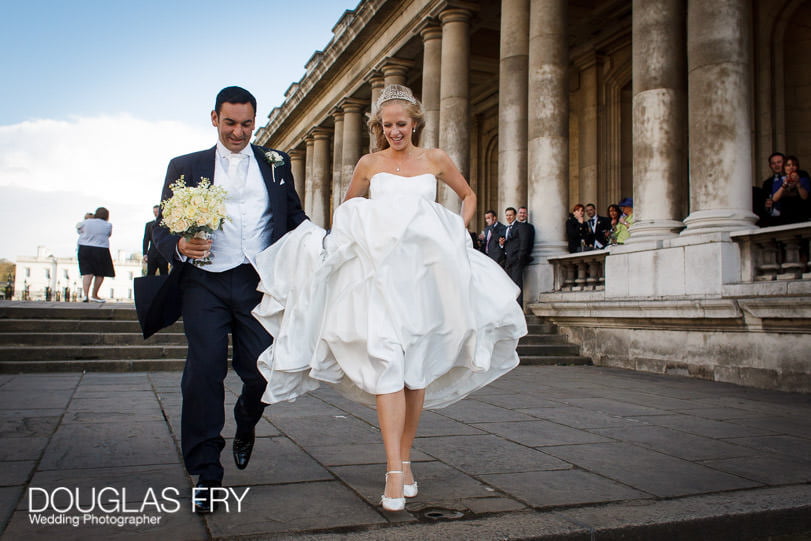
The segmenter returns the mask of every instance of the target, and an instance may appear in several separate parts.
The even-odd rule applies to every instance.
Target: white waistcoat
[[[204,270],[212,272],[222,272],[248,262],[254,263],[255,256],[270,245],[272,231],[270,224],[271,212],[267,189],[254,154],[251,150],[247,165],[248,169],[245,185],[241,190],[230,177],[219,156],[215,156],[215,169],[213,183],[227,189],[226,212],[229,219],[223,224],[223,230],[214,232],[211,253],[211,264],[200,267]]]

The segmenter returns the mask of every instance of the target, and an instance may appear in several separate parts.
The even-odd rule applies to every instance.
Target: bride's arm
[[[476,211],[477,199],[475,193],[452,160],[445,152],[440,149],[432,149],[430,157],[431,161],[437,166],[438,172],[436,176],[450,187],[457,195],[461,199],[462,204],[460,213],[467,228]]]
[[[343,201],[345,202],[351,198],[364,196],[368,191],[370,183],[370,179],[367,173],[368,169],[368,163],[370,159],[370,155],[364,155],[358,162],[355,167],[352,178],[349,185]]]

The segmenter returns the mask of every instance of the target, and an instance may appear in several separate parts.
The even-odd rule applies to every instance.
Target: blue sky
[[[323,49],[332,37],[331,30],[345,10],[357,7],[357,0],[308,0],[303,2],[246,0],[230,3],[205,0],[31,0],[19,1],[0,0],[5,25],[0,35],[0,68],[3,74],[0,97],[0,210],[7,221],[29,224],[12,237],[6,235],[0,245],[0,258],[12,260],[19,255],[34,255],[37,245],[44,245],[56,256],[70,256],[75,250],[76,234],[72,226],[85,212],[99,206],[109,207],[114,230],[110,250],[139,251],[143,225],[151,216],[151,206],[159,195],[167,161],[173,156],[213,145],[216,135],[208,117],[218,90],[233,83],[251,89],[258,101],[257,125],[263,125],[271,109],[282,102],[285,89],[304,75],[304,65],[315,50]]]

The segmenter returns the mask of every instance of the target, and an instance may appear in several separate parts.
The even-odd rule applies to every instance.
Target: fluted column
[[[469,30],[470,11],[459,8],[451,8],[441,12],[439,16],[442,26],[440,100],[440,116],[439,147],[446,151],[466,179],[469,175]],[[438,197],[439,202],[453,211],[460,211],[461,202],[457,195],[446,184],[441,183]]]
[[[332,179],[332,203],[330,216],[340,204],[344,195],[341,182],[343,169],[342,154],[344,122],[344,114],[342,110],[337,109],[332,112],[334,123],[333,148]]]
[[[440,109],[441,52],[441,44],[442,30],[440,25],[429,24],[420,31],[423,43],[422,101],[425,125],[421,136],[420,146],[427,148],[436,148],[438,144]]]
[[[305,161],[305,169],[304,204],[304,211],[308,216],[311,215],[312,209],[313,197],[312,193],[313,179],[314,138],[310,132],[305,137],[306,154]]]
[[[499,71],[499,117],[498,140],[499,147],[498,208],[503,209],[509,206],[519,207],[527,202],[527,135],[529,20],[530,6],[529,0],[501,0],[500,58]]]
[[[579,119],[579,191],[581,202],[585,204],[597,201],[598,151],[598,132],[597,117],[598,103],[597,58],[594,51],[590,51],[575,62],[580,71],[580,106],[578,115]]]
[[[315,128],[311,132],[314,139],[313,150],[312,200],[311,211],[308,215],[315,224],[325,227],[328,225],[328,221],[330,186],[330,164],[329,160],[330,154],[330,130],[322,128]]]
[[[750,2],[746,0],[717,0],[712,2],[688,0],[687,26],[690,215],[683,221],[687,227],[681,234],[727,231],[751,227],[757,219],[751,210],[752,162],[752,131],[750,80],[751,50],[750,21]]]
[[[305,164],[306,157],[306,153],[304,150],[296,149],[291,149],[288,153],[291,160],[291,169],[293,176],[295,189],[303,205],[305,201],[306,169]]]
[[[372,117],[377,111],[377,102],[385,86],[384,77],[380,72],[374,71],[368,76],[367,80],[371,89],[371,100],[370,109]],[[374,152],[376,143],[375,143],[374,138],[370,138],[369,145],[369,152]]]
[[[413,61],[394,57],[389,57],[380,66],[380,70],[383,74],[385,87],[391,84],[406,85],[408,71],[413,64]]]
[[[628,244],[674,237],[683,227],[686,192],[686,129],[685,54],[685,31],[684,0],[633,0],[633,142],[634,222]]]
[[[345,194],[352,177],[355,166],[361,155],[362,115],[365,105],[364,101],[348,98],[342,101],[340,105],[344,113],[344,118],[342,152],[341,195]]]
[[[528,185],[530,220],[534,222],[536,231],[534,253],[542,258],[566,252],[565,222],[568,214],[568,174],[569,158],[568,117],[569,113],[568,88],[567,0],[532,0],[530,9],[528,111]],[[551,289],[551,284],[542,284],[541,290]]]

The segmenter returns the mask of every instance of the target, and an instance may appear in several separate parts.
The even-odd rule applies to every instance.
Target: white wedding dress
[[[353,198],[336,209],[331,234],[307,220],[257,256],[256,267],[261,279],[258,289],[265,295],[253,314],[276,340],[259,358],[258,365],[268,384],[263,400],[267,403],[286,402],[318,387],[320,380],[334,385],[345,397],[374,406],[375,396],[403,389],[426,389],[425,408],[438,408],[450,405],[506,373],[518,364],[517,342],[526,332],[525,318],[516,300],[518,289],[501,267],[475,248],[460,216],[435,203],[436,179],[431,173],[408,178],[388,173],[377,173],[371,179],[369,199]]]

